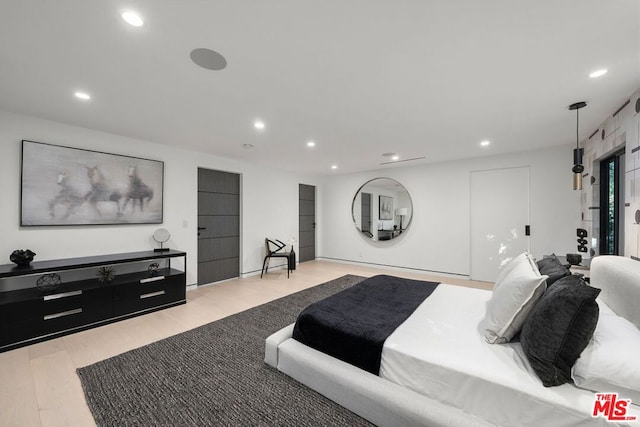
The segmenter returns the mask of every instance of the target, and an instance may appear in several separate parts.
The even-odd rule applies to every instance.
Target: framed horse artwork
[[[159,224],[163,222],[163,194],[164,162],[122,155],[22,140],[21,206],[20,221],[21,226],[94,225],[119,224]]]

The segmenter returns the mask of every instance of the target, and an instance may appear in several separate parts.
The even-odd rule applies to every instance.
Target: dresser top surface
[[[168,250],[160,252],[150,250],[146,251],[102,255],[83,257],[51,260],[33,261],[29,266],[20,267],[14,264],[10,264],[0,265],[0,278],[14,277],[31,274],[35,274],[53,271],[59,271],[110,264],[114,264],[164,258],[169,258],[186,256],[186,252],[174,250]]]

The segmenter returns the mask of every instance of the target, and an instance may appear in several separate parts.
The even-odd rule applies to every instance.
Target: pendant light
[[[569,106],[569,110],[576,110],[576,147],[573,151],[573,164],[572,171],[574,175],[573,178],[573,190],[582,190],[582,174],[584,170],[584,166],[582,165],[583,149],[579,147],[579,110],[587,106],[586,102],[577,102]]]

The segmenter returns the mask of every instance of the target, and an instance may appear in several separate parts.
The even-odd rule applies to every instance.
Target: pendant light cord
[[[579,108],[577,108],[576,111],[577,118],[576,121],[576,146],[578,150],[579,148]]]

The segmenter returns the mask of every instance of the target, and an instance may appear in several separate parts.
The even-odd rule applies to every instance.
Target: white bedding
[[[441,284],[431,296],[387,339],[383,348],[380,372],[381,377],[431,398],[500,425],[536,425],[563,426],[588,425],[591,420],[594,425],[604,425],[603,419],[589,419],[594,403],[594,394],[567,384],[557,387],[544,388],[530,366],[519,343],[499,344],[488,344],[478,330],[478,325],[484,316],[485,306],[491,295],[490,291]],[[627,414],[640,416],[640,412],[633,408]]]

